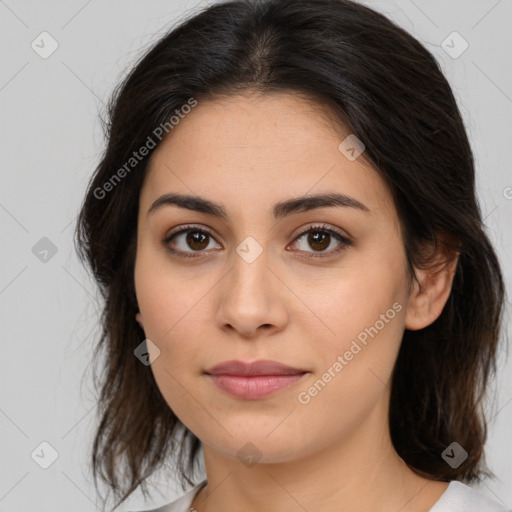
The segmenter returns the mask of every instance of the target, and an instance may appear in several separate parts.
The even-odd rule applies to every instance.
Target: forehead
[[[226,98],[201,101],[185,115],[162,142],[152,156],[140,200],[147,206],[161,194],[174,191],[214,198],[218,202],[238,208],[272,204],[286,198],[315,193],[337,192],[352,196],[367,205],[372,211],[386,209],[393,213],[394,207],[390,193],[383,179],[362,156],[350,161],[338,147],[350,133],[334,117],[326,107],[297,95],[280,93],[271,95],[247,94]]]

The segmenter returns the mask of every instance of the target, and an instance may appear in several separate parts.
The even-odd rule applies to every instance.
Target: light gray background
[[[100,157],[104,145],[97,113],[120,78],[141,52],[186,14],[206,4],[173,0],[129,1],[0,1],[1,73],[0,77],[1,163],[0,215],[2,248],[0,271],[0,308],[2,331],[0,426],[0,511],[98,511],[87,454],[92,440],[95,400],[89,368],[97,327],[96,289],[75,255],[71,241],[75,218],[89,177]],[[508,288],[511,284],[512,204],[512,150],[510,125],[512,120],[511,0],[397,0],[364,2],[389,16],[422,41],[437,58],[456,93],[477,158],[479,194],[488,229],[503,262]],[[488,406],[492,418],[486,457],[498,480],[485,482],[482,491],[512,508],[512,361],[501,354],[498,378],[494,384]],[[174,482],[159,473],[151,482],[161,495],[145,506],[140,494],[135,494],[123,509],[161,505],[182,493]],[[455,30],[470,44],[467,50],[455,60],[446,53],[440,44]],[[45,30],[58,42],[58,48],[47,60],[40,57],[30,45]],[[42,469],[30,456],[46,440],[59,454],[49,469]],[[58,252],[43,263],[31,250],[42,237],[49,237]],[[510,333],[510,319],[505,328]]]

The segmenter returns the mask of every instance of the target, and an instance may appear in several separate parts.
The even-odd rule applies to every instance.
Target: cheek
[[[169,264],[162,255],[155,255],[155,251],[141,249],[136,261],[134,273],[137,300],[144,323],[144,332],[147,338],[157,345],[160,355],[151,365],[157,379],[173,387],[173,380],[169,374],[177,376],[192,368],[200,354],[200,341],[205,338],[199,331],[204,322],[198,322],[206,314],[205,307],[207,301],[201,300],[205,294],[204,282],[195,281],[184,272],[171,271]]]
[[[163,345],[165,341],[174,331],[181,319],[185,319],[199,299],[195,297],[201,291],[181,272],[172,271],[168,261],[163,253],[145,245],[141,245],[137,254],[134,272],[135,286],[138,305],[144,321],[144,330],[147,337],[154,340],[157,345]]]
[[[356,265],[348,265],[340,271],[323,280],[317,281],[316,286],[303,296],[305,302],[316,315],[311,315],[311,322],[321,322],[323,336],[333,351],[338,351],[358,337],[364,341],[365,335],[368,336],[367,330],[376,327],[382,337],[399,338],[403,323],[402,313],[405,309],[406,289],[405,269],[400,263],[391,261],[376,263],[360,261]]]
[[[384,414],[385,404],[383,400],[389,389],[391,377],[403,334],[404,308],[401,302],[397,300],[393,302],[394,294],[390,292],[390,288],[385,292],[355,295],[348,289],[339,289],[339,297],[347,299],[345,303],[341,300],[339,306],[333,306],[338,314],[332,316],[330,325],[336,334],[323,337],[316,346],[319,347],[316,351],[317,362],[315,374],[299,389],[296,399],[298,406],[296,417],[302,416],[310,431],[322,432],[322,443],[328,444],[356,430],[380,403],[382,407],[380,414]]]
[[[318,316],[329,329],[323,329],[314,346],[318,363],[314,377],[300,390],[306,393],[303,402],[310,400],[311,409],[321,414],[322,408],[329,407],[329,403],[337,403],[341,407],[332,412],[335,416],[342,411],[352,411],[356,417],[378,400],[391,375],[403,335],[406,292],[406,275],[405,260],[398,258],[359,259],[357,264],[347,265],[345,270],[320,283],[320,287],[305,300],[316,314],[307,329],[313,333],[313,325],[318,325]],[[329,300],[319,300],[321,296]]]
[[[195,340],[201,339],[195,330],[193,316],[200,304],[192,297],[182,292],[187,283],[181,283],[181,279],[175,273],[173,276],[144,257],[142,252],[135,266],[135,279],[138,304],[144,321],[144,334],[158,347],[159,353],[150,366],[157,385],[166,403],[183,423],[188,424],[196,418],[201,418],[205,411],[191,399],[192,387],[188,380],[192,374],[189,368],[196,368],[199,364],[194,362],[200,353]],[[202,418],[206,423],[209,418]]]

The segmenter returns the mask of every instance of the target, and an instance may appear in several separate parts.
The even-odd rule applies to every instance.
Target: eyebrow
[[[292,214],[303,212],[319,208],[328,207],[347,207],[357,209],[364,212],[370,212],[369,208],[359,201],[347,195],[336,193],[327,193],[323,194],[306,196],[288,199],[284,201],[276,203],[273,208],[273,214],[275,219],[281,219]],[[154,212],[167,205],[173,205],[185,209],[211,215],[224,220],[228,220],[228,214],[223,206],[201,197],[193,195],[186,195],[175,193],[169,193],[163,195],[154,201],[146,214]]]

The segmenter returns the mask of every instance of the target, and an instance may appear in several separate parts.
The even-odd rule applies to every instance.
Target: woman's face
[[[364,426],[380,433],[387,429],[389,381],[407,320],[409,277],[397,213],[388,188],[377,172],[350,150],[350,140],[339,146],[350,133],[340,134],[316,106],[296,96],[281,94],[262,96],[238,96],[223,100],[199,102],[173,129],[154,154],[140,197],[135,281],[141,324],[147,337],[160,351],[150,366],[163,397],[180,420],[208,447],[228,456],[261,458],[261,462],[291,461],[326,448],[351,437]],[[295,368],[295,375],[277,376],[274,369],[261,370],[268,376],[233,376],[234,370],[225,370],[215,377],[207,372],[220,363],[235,360],[247,363],[268,359]],[[193,197],[186,207],[163,201],[149,212],[155,201],[167,193]],[[320,206],[307,197],[338,194],[338,204]],[[165,243],[164,239],[186,227],[190,229]],[[199,200],[216,207],[209,213]]]

